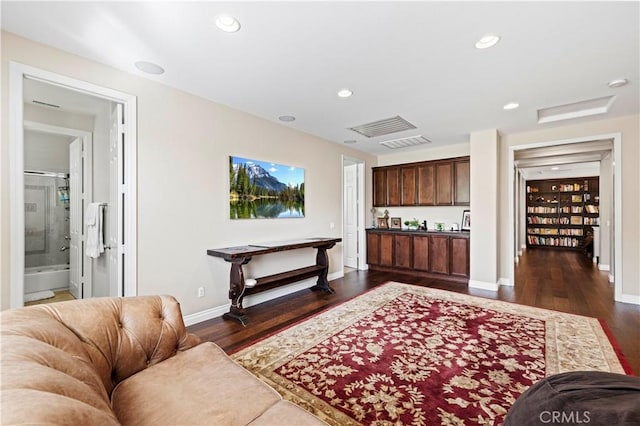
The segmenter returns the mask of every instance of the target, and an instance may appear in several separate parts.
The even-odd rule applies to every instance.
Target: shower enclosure
[[[43,291],[64,289],[69,287],[69,267],[70,259],[69,252],[70,240],[69,181],[69,174],[43,171],[24,171],[25,225],[25,273],[24,290],[25,294]]]

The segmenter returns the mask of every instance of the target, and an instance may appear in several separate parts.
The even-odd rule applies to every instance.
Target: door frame
[[[357,219],[358,223],[356,229],[358,246],[357,259],[357,270],[363,270],[367,269],[366,257],[363,251],[366,246],[365,238],[366,238],[364,230],[365,226],[365,178],[364,174],[365,164],[364,160],[353,157],[342,155],[342,165],[341,169],[342,179],[342,192],[341,203],[342,207],[341,216],[343,242],[345,229],[344,222],[345,207],[344,203],[345,191],[345,176],[344,169],[346,165],[357,164],[357,183],[356,187],[358,204],[357,209]],[[342,258],[344,266],[344,252]]]
[[[622,293],[622,236],[621,232],[622,214],[622,148],[622,133],[614,133],[551,141],[546,141],[513,146],[509,146],[508,162],[509,177],[508,181],[509,235],[509,253],[508,257],[510,261],[509,275],[509,285],[515,285],[515,264],[513,260],[517,256],[516,237],[515,204],[517,202],[515,194],[515,152],[520,150],[573,144],[598,140],[613,140],[614,183],[613,188],[613,233],[614,239],[612,272],[614,287],[614,300],[619,302],[636,303],[635,296],[631,297]]]
[[[125,205],[124,218],[125,233],[128,237],[128,253],[122,265],[124,283],[121,296],[135,296],[137,292],[137,137],[137,100],[136,96],[27,65],[11,61],[9,65],[9,142],[10,164],[10,254],[10,307],[14,308],[24,306],[24,171],[24,102],[23,79],[31,79],[58,86],[63,88],[123,104],[128,138],[124,150],[123,174],[127,177],[124,185],[130,201]]]
[[[89,158],[93,159],[93,133],[82,130],[51,125],[44,123],[25,120],[23,128],[27,130],[51,134],[69,136],[81,139],[83,146],[83,155]],[[89,200],[93,200],[93,187],[92,183],[93,173],[93,161],[85,161],[83,167],[83,175],[82,179],[86,182],[88,176],[91,180],[91,184],[85,187],[85,197]],[[92,267],[84,267],[83,281],[91,283],[85,293],[87,297],[91,297],[93,288],[92,281]],[[85,265],[90,265],[90,258],[83,253]],[[84,222],[82,223],[84,237]]]

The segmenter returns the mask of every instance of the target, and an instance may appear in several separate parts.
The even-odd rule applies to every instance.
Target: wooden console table
[[[334,293],[327,280],[329,265],[327,250],[334,247],[336,243],[340,242],[342,238],[308,238],[296,240],[231,247],[207,250],[208,255],[222,258],[226,261],[231,263],[229,297],[231,301],[230,311],[224,314],[223,318],[236,320],[244,325],[248,318],[242,305],[244,296],[264,291],[282,285],[317,276],[318,280],[316,285],[309,289],[316,291],[324,291],[328,293]],[[305,267],[259,278],[255,278],[257,282],[254,287],[245,287],[245,280],[242,265],[247,264],[254,256],[303,248],[317,248],[316,264]]]

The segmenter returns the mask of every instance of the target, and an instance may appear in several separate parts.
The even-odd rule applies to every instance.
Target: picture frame
[[[402,227],[402,222],[400,217],[391,217],[390,220],[390,229],[401,229]]]
[[[463,213],[461,225],[461,230],[466,231],[470,231],[470,226],[471,228],[470,221],[470,210],[464,210]]]
[[[388,223],[388,218],[386,217],[378,217],[377,220],[378,228],[381,229],[387,229],[389,228]]]

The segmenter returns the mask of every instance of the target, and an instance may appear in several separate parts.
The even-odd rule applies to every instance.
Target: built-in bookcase
[[[531,180],[526,183],[527,213],[526,217],[527,247],[558,247],[572,249],[580,249],[588,228],[599,226],[599,177],[584,177],[578,178],[551,180]]]

